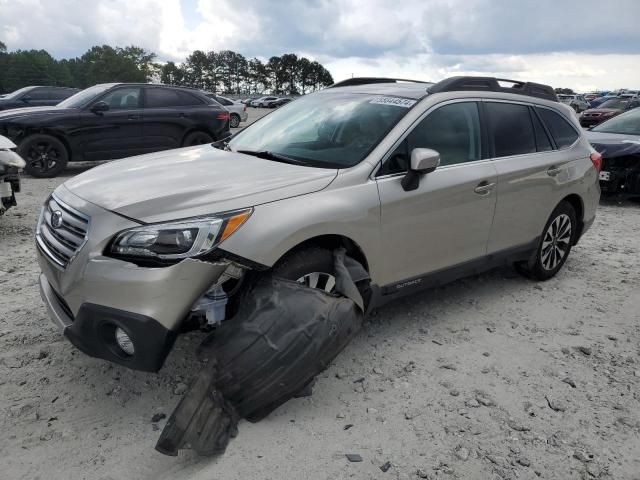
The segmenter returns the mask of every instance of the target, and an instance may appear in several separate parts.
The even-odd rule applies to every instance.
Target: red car
[[[640,98],[633,96],[621,96],[619,97],[613,98],[604,102],[596,108],[586,110],[580,115],[579,120],[582,127],[592,127],[600,123],[624,112],[640,106]]]

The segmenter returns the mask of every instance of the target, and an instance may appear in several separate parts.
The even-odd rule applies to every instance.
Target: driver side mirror
[[[90,108],[91,113],[92,112],[98,114],[108,111],[110,109],[109,105],[105,102],[104,101],[100,101],[96,103]]]
[[[28,95],[23,95],[20,100],[24,102],[25,103],[29,103],[32,99],[33,98]]]
[[[419,185],[420,176],[434,171],[440,165],[440,154],[434,150],[426,148],[416,148],[411,151],[410,167],[406,174],[401,181],[402,188],[406,191],[411,191],[417,189]]]

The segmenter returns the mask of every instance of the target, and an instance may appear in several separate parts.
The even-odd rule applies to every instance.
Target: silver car
[[[238,128],[241,122],[247,122],[248,114],[246,109],[246,105],[223,96],[205,92],[205,94],[219,103],[230,112],[229,126],[232,128]]]
[[[368,310],[398,297],[502,265],[515,265],[520,272],[539,281],[551,278],[563,267],[572,247],[593,223],[600,194],[598,175],[602,157],[591,148],[570,108],[558,102],[552,88],[543,85],[475,77],[454,77],[435,84],[384,79],[352,79],[294,101],[251,125],[226,142],[144,155],[100,166],[64,182],[45,203],[36,231],[41,293],[52,319],[75,346],[88,354],[141,370],[156,371],[161,367],[177,335],[193,319],[212,326],[234,322],[232,306],[254,278],[267,273],[333,292],[336,278],[332,251],[345,247],[348,257],[366,270],[368,278],[357,283]]]

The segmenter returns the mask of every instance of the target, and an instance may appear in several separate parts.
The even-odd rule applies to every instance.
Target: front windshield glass
[[[99,95],[113,86],[113,84],[99,84],[81,91],[61,102],[56,106],[63,108],[80,108],[86,105]]]
[[[2,98],[7,99],[14,99],[18,97],[32,89],[32,87],[25,87],[15,91],[2,96]]]
[[[235,151],[268,152],[291,158],[309,166],[328,168],[345,168],[353,166],[362,161],[417,101],[401,97],[351,93],[336,93],[332,92],[309,95],[288,103],[236,135],[229,143],[229,147]]]
[[[622,99],[617,98],[613,99],[607,100],[600,104],[601,105],[597,108],[603,108],[618,109],[620,110],[625,108],[629,101],[628,99]]]
[[[592,131],[607,133],[614,133],[636,135],[640,135],[640,108],[637,108],[617,116],[598,125],[592,128]]]

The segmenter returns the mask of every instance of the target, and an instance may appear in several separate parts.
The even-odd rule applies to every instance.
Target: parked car
[[[603,103],[609,100],[617,98],[617,95],[611,95],[607,94],[594,99],[589,102],[590,106],[590,108],[597,108]]]
[[[272,101],[266,102],[265,107],[268,108],[274,109],[282,106],[285,105],[293,100],[294,99],[288,98],[279,98],[279,99]]]
[[[266,96],[251,101],[250,106],[260,108],[264,108],[267,102],[277,100],[278,98],[279,97],[270,96]]]
[[[28,86],[0,97],[0,110],[5,110],[19,108],[41,106],[54,106],[80,91],[79,89],[62,87]]]
[[[20,171],[24,168],[25,164],[24,160],[16,153],[16,145],[5,137],[0,136],[0,217],[11,207],[16,206],[15,193],[20,192]]]
[[[53,177],[61,173],[69,161],[107,160],[162,150],[214,142],[229,135],[229,112],[213,100],[193,89],[147,84],[122,84],[114,83],[97,85],[82,91],[53,107],[41,107],[17,109],[0,113],[0,134],[7,136],[18,145],[18,151],[27,163],[25,171],[36,177]]]
[[[579,113],[589,108],[589,104],[585,98],[581,95],[571,94],[558,94],[558,98],[560,102],[565,104],[569,106]]]
[[[215,100],[230,112],[230,128],[238,128],[241,122],[245,122],[247,120],[248,116],[246,109],[246,106],[239,102],[236,102],[229,98],[217,95],[208,92],[204,92],[207,96]]]
[[[602,193],[606,196],[625,197],[640,197],[640,107],[614,117],[594,127],[585,133],[592,146],[603,156],[603,165],[599,176]]]
[[[624,112],[638,107],[640,104],[640,99],[633,96],[621,96],[612,98],[604,102],[597,108],[588,109],[581,114],[579,118],[580,124],[584,127],[591,127],[611,118]]]
[[[225,336],[225,353],[251,360],[245,371],[271,372],[263,385],[264,391],[280,388],[280,376],[296,368],[298,385],[305,386],[316,364],[313,355],[298,363],[289,353],[314,351],[309,342],[324,341],[312,335],[247,325],[242,331],[259,333],[260,339],[247,343],[225,332],[233,331],[234,313],[256,281],[268,274],[329,292],[336,292],[336,254],[343,249],[351,269],[358,274],[357,289],[365,311],[404,295],[501,265],[516,264],[519,271],[537,280],[547,280],[558,273],[581,236],[593,223],[600,194],[598,178],[601,156],[591,148],[570,108],[559,103],[551,86],[515,81],[507,88],[493,78],[455,77],[435,84],[398,82],[387,79],[351,79],[294,101],[218,144],[171,151],[105,164],[65,181],[46,202],[36,230],[41,293],[53,321],[73,344],[85,353],[136,369],[154,371],[160,369],[177,335],[191,318],[217,325],[216,334]]]

